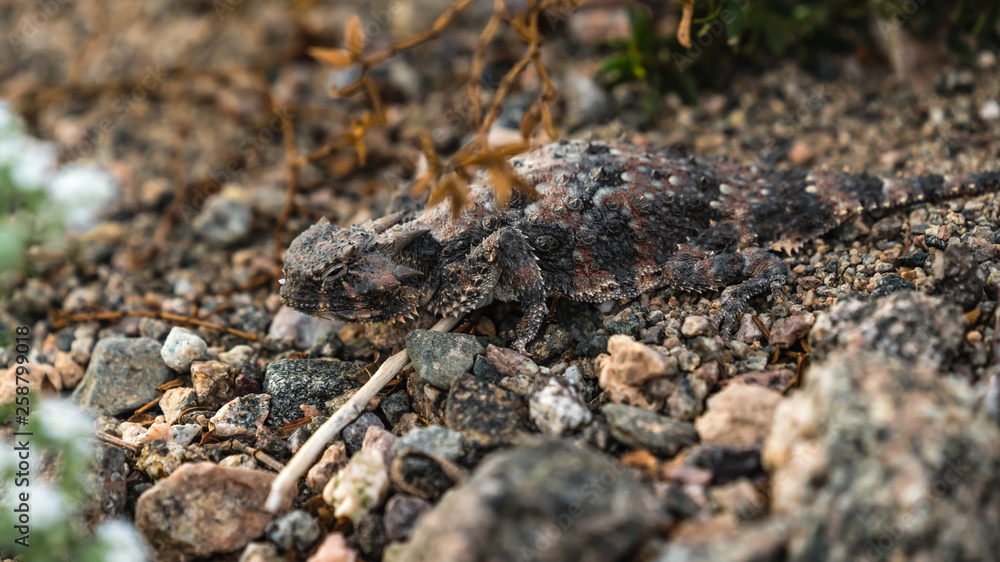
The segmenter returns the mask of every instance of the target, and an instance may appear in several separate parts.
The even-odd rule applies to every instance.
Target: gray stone
[[[250,205],[234,196],[230,192],[224,191],[210,199],[203,209],[195,218],[192,225],[195,232],[208,241],[222,247],[230,245],[240,241],[249,234],[252,223],[252,213]]]
[[[419,518],[410,539],[397,559],[412,562],[462,562],[467,561],[498,562],[511,560],[600,562],[631,559],[641,545],[666,518],[651,492],[630,473],[605,456],[562,439],[548,439],[492,454],[481,463],[468,481],[447,493],[434,509]]]
[[[761,457],[771,477],[771,512],[792,522],[792,535],[785,559],[795,561],[815,560],[820,552],[825,560],[984,560],[1000,550],[1000,494],[1000,430],[976,409],[973,389],[962,379],[944,376],[927,363],[854,347],[829,355],[825,363],[812,367],[801,392],[792,396],[778,411]]]
[[[305,404],[313,405],[322,410],[328,401],[350,395],[367,380],[367,376],[359,374],[366,364],[362,362],[348,362],[313,359],[287,359],[272,362],[268,365],[264,379],[264,393],[271,395],[270,414],[266,422],[268,428],[275,429],[290,421],[294,421],[303,417],[300,406]]]
[[[314,517],[302,510],[292,510],[273,521],[268,525],[265,531],[268,540],[275,544],[280,552],[287,552],[294,546],[300,551],[307,551],[311,545],[317,541],[322,530]]]
[[[464,439],[460,432],[438,425],[430,425],[430,426],[413,429],[398,439],[394,445],[394,449],[397,454],[413,451],[439,456],[453,461],[459,459],[466,451]]]
[[[219,437],[227,437],[249,435],[254,435],[268,415],[270,395],[265,394],[249,394],[234,399],[221,407],[218,411],[210,420],[213,424],[215,429],[215,435]]]
[[[403,415],[411,411],[410,402],[409,398],[405,391],[401,390],[389,395],[382,400],[380,407],[387,420],[390,427],[394,427],[399,421]]]
[[[453,380],[470,371],[474,363],[475,356],[484,352],[486,348],[473,336],[465,334],[446,333],[424,330],[415,330],[406,335],[406,347],[415,371],[428,383],[440,389],[448,389]]]
[[[161,355],[164,363],[171,368],[181,373],[187,373],[193,362],[202,360],[207,358],[207,344],[203,339],[193,332],[184,328],[175,326],[170,331],[161,349]]]
[[[636,407],[617,404],[606,404],[601,410],[607,420],[612,436],[624,444],[633,448],[648,449],[655,454],[663,456],[673,456],[683,448],[698,442],[698,435],[692,423],[683,422]]]
[[[386,505],[383,521],[387,537],[390,541],[403,541],[409,537],[418,517],[432,509],[432,504],[424,499],[402,494],[396,494],[390,498]]]
[[[368,428],[372,426],[376,426],[380,428],[384,428],[383,422],[373,412],[365,412],[353,422],[349,424],[342,430],[341,435],[346,445],[348,454],[352,455],[357,451],[361,449]]]
[[[158,398],[160,394],[155,388],[169,380],[173,375],[162,359],[160,353],[161,345],[155,340],[147,338],[107,338],[99,341],[94,348],[91,359],[82,382],[72,394],[83,410],[110,415],[117,415],[132,411]]]
[[[468,375],[455,381],[448,396],[445,409],[445,422],[447,427],[461,432],[467,441],[477,447],[490,448],[506,444],[519,435],[527,432],[527,408],[519,395]]]

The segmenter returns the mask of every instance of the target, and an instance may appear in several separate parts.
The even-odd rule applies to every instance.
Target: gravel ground
[[[521,311],[502,302],[472,313],[456,334],[433,334],[429,316],[408,327],[360,326],[314,320],[283,308],[277,296],[274,226],[284,206],[285,169],[280,117],[293,117],[300,154],[319,147],[362,107],[359,101],[331,101],[328,86],[350,78],[302,57],[302,45],[339,45],[348,3],[286,9],[258,5],[213,14],[211,8],[113,2],[116,12],[133,14],[128,33],[109,24],[88,38],[103,9],[91,2],[62,6],[46,25],[63,32],[31,36],[13,60],[0,61],[0,95],[25,117],[34,136],[56,143],[64,161],[78,156],[102,163],[121,189],[110,209],[60,251],[36,254],[35,273],[18,281],[0,305],[0,326],[31,326],[32,385],[48,394],[69,394],[118,445],[96,442],[95,500],[84,517],[87,526],[118,517],[134,523],[157,560],[790,560],[989,559],[998,548],[999,412],[994,336],[997,324],[998,193],[863,216],[785,258],[792,273],[781,300],[753,301],[733,339],[722,339],[713,322],[721,301],[665,288],[634,300],[593,305],[559,300],[527,358],[505,348]],[[593,47],[603,33],[615,33],[623,14],[616,7],[580,11],[543,48],[544,61],[562,95],[555,115],[566,137],[608,137],[778,167],[815,166],[883,174],[981,172],[1000,168],[1000,74],[995,52],[981,51],[976,67],[898,68],[829,55],[823,79],[787,63],[753,75],[735,75],[724,91],[703,91],[697,108],[669,94],[652,123],[644,123],[636,87],[605,90],[592,77],[604,56]],[[344,149],[300,169],[296,204],[279,246],[322,216],[351,225],[382,213],[399,185],[410,181],[419,157],[418,132],[428,128],[442,150],[456,149],[468,132],[463,129],[461,75],[489,10],[476,8],[439,39],[374,72],[387,102],[388,126],[367,136],[367,161]],[[390,384],[330,446],[277,518],[262,509],[273,474],[373,372],[374,364],[405,344],[414,368]],[[537,75],[527,75],[493,134],[502,139],[541,86]],[[423,16],[394,5],[371,43],[420,28]],[[14,347],[0,348],[0,403],[14,396]],[[500,72],[518,54],[510,37],[497,40],[487,72]],[[151,311],[57,326],[54,314]],[[0,12],[23,23],[32,8],[0,0]],[[175,195],[188,191],[168,231],[157,233]],[[364,22],[383,22],[376,5]]]

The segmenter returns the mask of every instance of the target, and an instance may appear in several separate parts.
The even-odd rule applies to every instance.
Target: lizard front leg
[[[504,301],[517,301],[525,312],[518,326],[514,348],[523,353],[527,344],[535,337],[548,310],[545,301],[546,294],[542,275],[535,256],[526,238],[517,228],[508,226],[499,229],[486,238],[472,250],[465,260],[451,265],[445,277],[445,288],[439,292],[439,300],[434,306],[440,314],[456,314],[465,313],[485,305],[494,298]]]

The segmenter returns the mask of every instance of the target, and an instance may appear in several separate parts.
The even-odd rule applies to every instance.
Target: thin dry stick
[[[364,408],[388,382],[405,369],[409,362],[407,351],[404,349],[389,358],[376,372],[355,394],[308,439],[272,482],[271,489],[265,504],[265,509],[274,513],[281,507],[283,498],[288,497],[297,485],[298,481],[308,470],[333,438],[361,414]],[[447,317],[438,321],[430,330],[448,332],[459,322],[459,317]]]

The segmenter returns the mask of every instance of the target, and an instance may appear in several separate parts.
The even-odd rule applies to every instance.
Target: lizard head
[[[401,249],[428,231],[423,229],[388,229],[401,219],[402,213],[344,229],[332,224],[324,218],[298,236],[286,251],[280,298],[285,305],[308,315],[351,322],[384,322],[401,320],[416,315],[420,299],[419,280],[423,273],[394,261]]]

